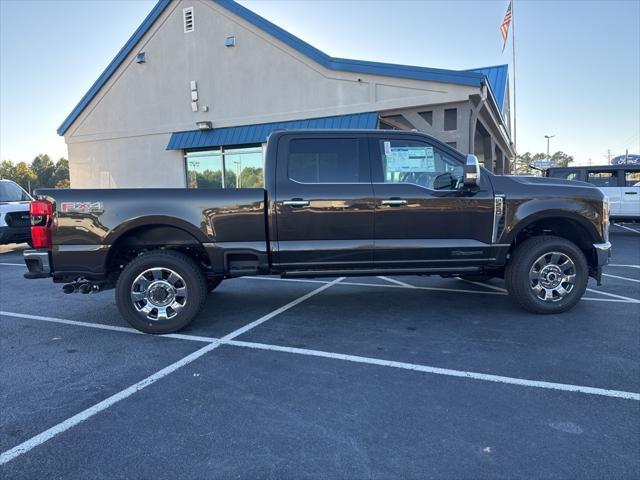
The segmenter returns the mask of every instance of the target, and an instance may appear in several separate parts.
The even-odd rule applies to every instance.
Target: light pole
[[[550,159],[550,151],[549,147],[550,139],[555,137],[555,135],[545,135],[545,137],[547,140],[547,159]]]

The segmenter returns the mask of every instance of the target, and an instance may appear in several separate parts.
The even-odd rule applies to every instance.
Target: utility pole
[[[611,150],[609,149],[608,148],[607,153],[605,156],[607,159],[607,164],[610,165],[611,165]]]

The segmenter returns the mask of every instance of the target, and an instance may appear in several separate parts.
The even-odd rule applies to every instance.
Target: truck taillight
[[[29,211],[31,219],[31,234],[33,247],[39,249],[48,249],[52,247],[51,228],[51,224],[53,212],[53,206],[50,202],[43,200],[37,200],[30,203]]]

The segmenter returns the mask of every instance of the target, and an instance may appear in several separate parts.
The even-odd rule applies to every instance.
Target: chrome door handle
[[[288,206],[296,207],[300,207],[309,206],[309,201],[298,199],[291,199],[293,200],[283,201],[283,205]]]
[[[407,204],[407,200],[401,199],[389,199],[387,200],[382,200],[381,204],[383,205],[396,206],[406,205]]]

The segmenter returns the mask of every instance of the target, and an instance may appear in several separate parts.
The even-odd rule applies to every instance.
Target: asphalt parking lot
[[[639,478],[640,470],[640,226],[612,227],[613,258],[600,288],[592,280],[584,299],[570,312],[556,316],[538,316],[524,312],[510,302],[498,280],[483,284],[436,277],[352,278],[303,281],[247,278],[226,281],[210,295],[205,310],[186,331],[162,337],[144,335],[128,328],[116,310],[112,291],[94,295],[65,295],[49,280],[24,281],[20,250],[6,247],[0,255],[0,408],[1,412],[0,467],[3,478],[478,478]]]

